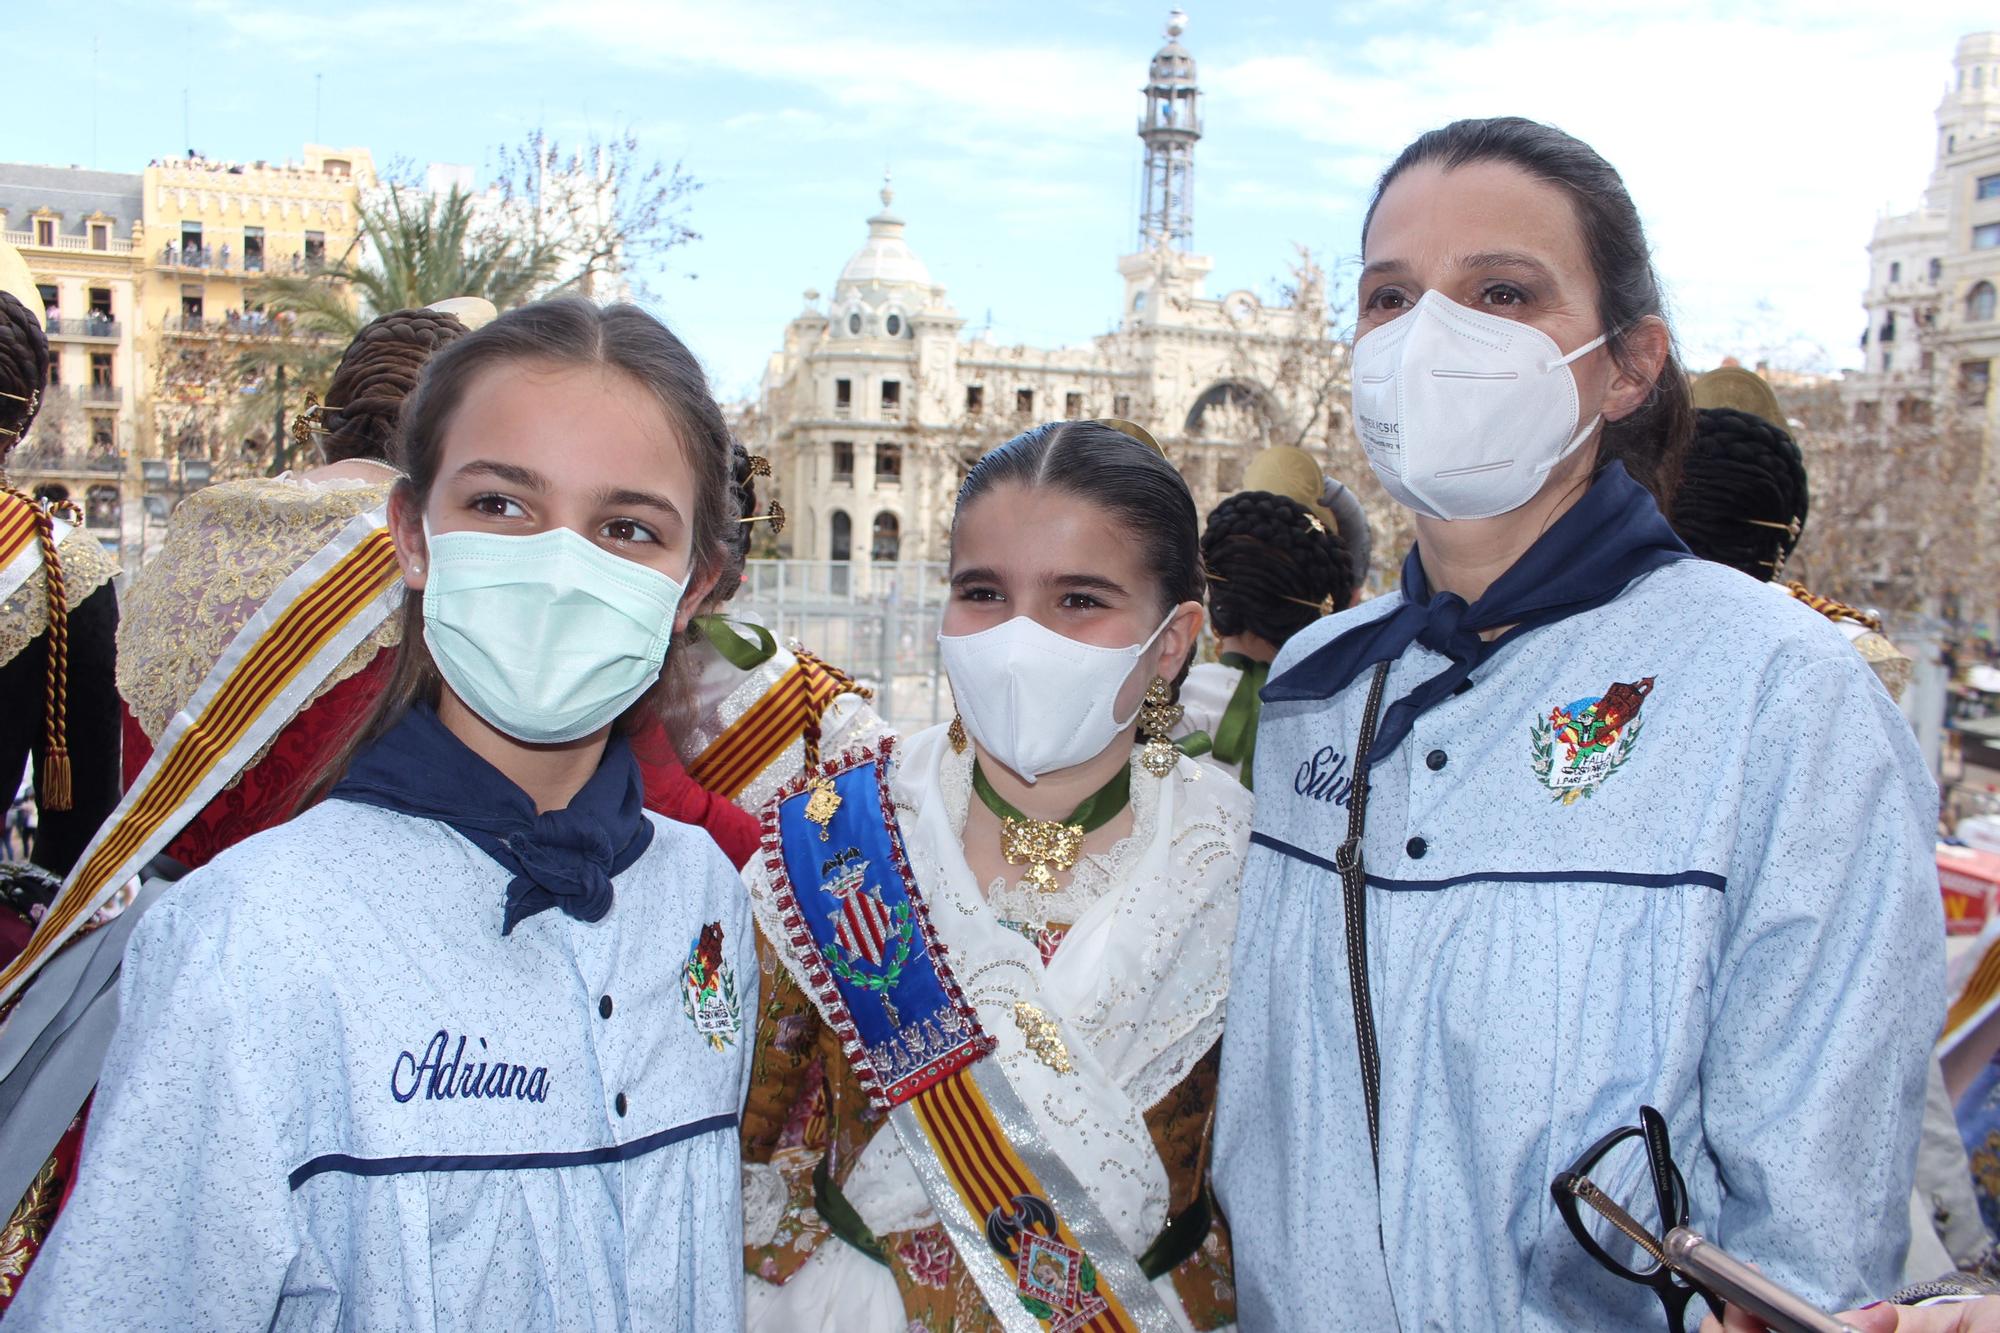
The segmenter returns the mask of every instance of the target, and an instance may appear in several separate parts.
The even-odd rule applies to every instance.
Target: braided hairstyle
[[[5,456],[27,431],[40,395],[49,381],[50,354],[46,334],[34,313],[12,294],[0,290],[0,396],[0,429],[0,460]]]
[[[1355,580],[1350,557],[1337,535],[1300,502],[1271,492],[1246,491],[1224,498],[1210,513],[1201,538],[1201,554],[1209,578],[1208,599],[1214,630],[1220,638],[1245,633],[1258,635],[1277,647],[1330,610],[1344,609],[1352,598]]]
[[[732,439],[728,524],[723,540],[723,556],[719,576],[708,602],[711,607],[729,601],[739,589],[752,538],[753,524],[747,521],[757,512],[757,496],[754,482],[753,457],[740,441]]]
[[[47,596],[47,661],[44,696],[44,754],[37,798],[46,810],[66,810],[74,807],[67,736],[68,603],[59,548],[49,507],[15,490],[0,477],[0,514],[23,507],[31,512],[40,549]],[[50,356],[45,330],[32,311],[10,293],[0,292],[0,462],[25,434],[36,413],[49,374]]]
[[[1801,449],[1786,430],[1760,417],[1730,408],[1699,408],[1696,432],[1683,465],[1683,474],[1673,500],[1671,525],[1696,556],[1730,566],[1763,582],[1775,577],[1797,544],[1808,512],[1808,486]]]
[[[437,350],[470,332],[454,314],[423,308],[394,311],[376,318],[360,330],[345,352],[328,387],[320,420],[324,429],[321,444],[327,463],[357,458],[387,460],[403,403],[414,388],[425,364]]]

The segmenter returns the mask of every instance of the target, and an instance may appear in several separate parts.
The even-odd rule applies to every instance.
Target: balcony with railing
[[[282,256],[245,256],[215,247],[178,246],[169,244],[156,253],[153,262],[155,268],[179,272],[220,274],[253,278],[275,275],[301,276],[322,272],[326,266],[323,258],[313,258],[302,255]]]
[[[72,400],[84,404],[101,406],[122,404],[123,398],[123,387],[113,384],[92,383],[84,385],[71,385],[49,386],[49,394],[62,393]]]
[[[92,237],[58,232],[45,241],[38,241],[35,230],[8,231],[0,234],[0,238],[13,247],[21,249],[38,249],[85,253],[132,254],[134,247],[130,240],[110,236],[104,237],[104,244],[92,244]]]
[[[168,316],[162,322],[162,330],[169,334],[187,337],[224,337],[253,339],[286,338],[319,341],[331,336],[323,333],[300,331],[288,317],[270,315],[259,312],[232,312],[222,317],[212,318],[192,315]]]
[[[51,315],[45,319],[45,331],[53,337],[90,341],[118,341],[122,335],[122,326],[120,322],[108,317],[92,316],[80,319],[62,317]]]

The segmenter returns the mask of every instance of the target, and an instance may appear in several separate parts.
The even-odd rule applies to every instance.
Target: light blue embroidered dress
[[[596,924],[544,910],[500,934],[509,872],[441,823],[333,800],[228,852],[178,885],[143,920],[124,961],[121,1025],[106,1061],[84,1146],[79,1184],[6,1321],[20,1329],[215,1329],[714,1330],[740,1327],[742,1283],[737,1119],[748,1074],[758,975],[747,903],[734,870],[701,830],[660,819],[642,857],[616,877],[613,909]],[[691,990],[687,965],[707,926],[719,927],[723,966]]]
[[[1719,566],[1683,559],[1638,579],[1612,602],[1522,636],[1474,671],[1472,686],[1420,716],[1410,737],[1373,769],[1366,830],[1368,963],[1380,1043],[1380,1186],[1375,1179],[1354,1037],[1340,883],[1330,864],[1346,834],[1349,767],[1371,671],[1324,703],[1267,703],[1256,753],[1257,816],[1243,894],[1218,1111],[1215,1182],[1231,1226],[1243,1329],[1659,1329],[1666,1321],[1652,1291],[1608,1275],[1574,1241],[1552,1202],[1549,1181],[1606,1131],[1636,1122],[1642,1102],[1662,1110],[1691,1196],[1693,1226],[1832,1309],[1877,1298],[1898,1284],[1928,1050],[1942,1020],[1942,923],[1932,848],[1937,796],[1905,722],[1858,656],[1827,621],[1781,593]],[[1278,658],[1272,678],[1340,631],[1393,610],[1395,594],[1298,635]],[[1443,669],[1447,659],[1413,644],[1391,669],[1387,701]],[[1641,1198],[1637,1156],[1632,1170],[1598,1180],[1614,1197]]]

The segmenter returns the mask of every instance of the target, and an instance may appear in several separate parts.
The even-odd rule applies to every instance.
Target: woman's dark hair
[[[1109,521],[1119,523],[1141,548],[1143,565],[1155,575],[1161,616],[1182,602],[1203,600],[1205,585],[1199,552],[1197,511],[1186,481],[1158,449],[1112,427],[1095,421],[1065,421],[1036,426],[989,451],[976,460],[958,491],[953,526],[972,502],[1005,481],[1066,491],[1098,507]],[[1187,669],[1186,661],[1171,676],[1176,685]]]
[[[596,367],[618,370],[655,393],[682,445],[693,482],[689,584],[728,566],[733,503],[730,476],[733,441],[695,355],[660,321],[633,304],[600,307],[576,297],[543,301],[512,310],[448,345],[430,359],[402,415],[392,460],[404,474],[395,485],[394,500],[412,513],[424,510],[440,467],[444,437],[473,380],[492,367],[507,364]],[[355,754],[395,725],[415,700],[437,700],[442,679],[423,641],[422,597],[406,596],[400,615],[402,634],[395,665],[365,724],[313,785],[303,804],[318,800],[345,771]],[[686,655],[671,653],[661,681],[619,718],[620,731],[631,731],[649,711],[659,712],[676,693],[673,682]]]
[[[729,522],[726,527],[724,557],[719,567],[719,577],[704,605],[704,610],[710,610],[731,600],[739,590],[751,542],[753,524],[747,521],[756,513],[758,499],[755,487],[752,456],[741,442],[732,440],[730,473]]]
[[[1503,162],[1560,189],[1571,202],[1598,287],[1598,314],[1612,358],[1628,373],[1635,370],[1627,340],[1631,328],[1648,316],[1665,320],[1664,303],[1639,215],[1619,173],[1587,144],[1552,126],[1517,116],[1455,122],[1420,136],[1405,149],[1379,179],[1361,231],[1364,245],[1376,210],[1390,185],[1409,168],[1435,161],[1446,170],[1480,162]],[[1599,462],[1616,459],[1666,507],[1671,503],[1680,456],[1693,432],[1693,402],[1670,333],[1667,356],[1647,400],[1629,416],[1604,425]]]
[[[26,432],[48,382],[50,355],[46,334],[33,312],[9,292],[0,292],[0,395],[0,428],[0,459],[4,457]]]
[[[1211,512],[1201,538],[1201,554],[1209,580],[1208,601],[1213,629],[1220,638],[1250,632],[1278,647],[1322,615],[1348,606],[1355,588],[1352,567],[1338,536],[1316,515],[1292,498],[1265,491],[1244,491],[1223,499]]]
[[[427,309],[390,311],[364,326],[347,348],[326,391],[321,448],[327,463],[359,458],[386,460],[393,445],[402,404],[415,387],[423,367],[440,348],[467,335],[469,329],[453,314]]]
[[[1732,567],[1761,581],[1772,580],[1797,545],[1808,511],[1808,484],[1801,450],[1788,432],[1756,415],[1728,408],[1700,408],[1695,433],[1682,469],[1672,511],[1672,526],[1696,556]]]

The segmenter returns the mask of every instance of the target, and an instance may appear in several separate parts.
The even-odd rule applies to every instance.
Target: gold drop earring
[[[1140,716],[1140,729],[1147,738],[1141,757],[1142,765],[1156,778],[1163,779],[1173,772],[1178,760],[1179,752],[1170,738],[1171,731],[1179,724],[1184,712],[1183,707],[1174,702],[1172,688],[1164,677],[1157,676],[1145,693]]]
[[[947,733],[947,739],[954,754],[962,755],[967,748],[968,739],[960,716],[956,711]]]

